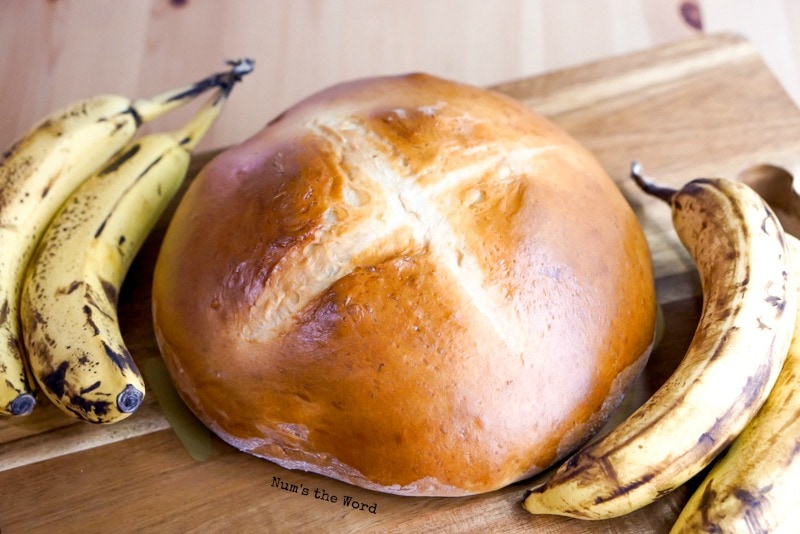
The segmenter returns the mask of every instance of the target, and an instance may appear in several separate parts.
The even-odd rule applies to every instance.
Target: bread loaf
[[[200,173],[180,203],[163,242],[154,275],[153,298],[154,325],[163,359],[186,404],[220,437],[237,448],[290,469],[303,469],[375,490],[407,495],[454,496],[487,492],[538,473],[585,441],[607,418],[645,363],[653,341],[656,309],[650,256],[642,229],[624,197],[591,154],[553,124],[510,99],[489,91],[420,74],[359,80],[329,88],[291,107],[250,139],[214,158]]]

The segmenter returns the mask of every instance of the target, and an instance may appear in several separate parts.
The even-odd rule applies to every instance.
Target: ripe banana
[[[712,533],[797,533],[797,514],[800,509],[800,313],[794,327],[794,337],[782,370],[765,404],[744,430],[733,442],[729,450],[714,466],[691,497],[671,530],[672,534],[705,532]],[[787,233],[793,278],[800,278],[800,241]]]
[[[647,192],[670,202],[675,230],[697,265],[703,289],[703,313],[686,355],[669,379],[636,411],[609,434],[583,448],[561,465],[544,485],[528,491],[522,504],[531,513],[562,515],[587,519],[603,519],[622,515],[649,504],[699,473],[738,435],[760,408],[773,386],[787,354],[797,312],[796,280],[791,275],[784,231],[766,203],[746,185],[727,179],[695,179],[676,191],[645,182],[636,164],[631,171],[638,184]]]
[[[181,185],[187,173],[191,152],[219,115],[235,80],[220,87],[212,99],[204,105],[184,128],[171,134],[152,134],[132,142],[103,168],[84,182],[68,199],[56,215],[34,252],[23,285],[20,307],[23,337],[32,373],[44,393],[66,413],[92,423],[111,423],[126,418],[139,407],[144,395],[144,382],[121,336],[117,310],[118,295],[128,269],[144,241]]]
[[[152,98],[133,101],[121,96],[99,96],[76,103],[49,116],[36,125],[0,157],[0,282],[0,415],[24,415],[32,410],[35,403],[34,386],[25,363],[23,344],[20,337],[19,300],[23,276],[33,251],[54,214],[73,190],[131,141],[140,126],[190,101],[199,94],[213,87],[228,84],[253,62],[247,60],[232,65],[232,70],[212,75],[189,86],[163,93]]]

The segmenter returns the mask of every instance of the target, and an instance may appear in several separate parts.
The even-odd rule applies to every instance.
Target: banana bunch
[[[143,395],[143,384],[119,336],[115,299],[130,262],[174,191],[167,176],[180,183],[183,159],[210,124],[235,83],[253,68],[251,59],[232,63],[229,70],[209,76],[193,84],[152,97],[133,101],[121,96],[98,96],[72,105],[45,118],[3,154],[0,163],[0,365],[0,415],[25,415],[34,408],[36,385],[68,412],[94,422],[111,422],[137,409]],[[141,126],[213,89],[218,93],[186,130],[168,138],[182,155],[171,154],[163,140],[134,140]],[[128,381],[121,391],[113,390],[122,372]],[[29,295],[22,307],[23,292]]]
[[[798,302],[795,260],[788,238],[775,214],[760,196],[743,183],[722,179],[695,179],[676,191],[645,182],[636,164],[631,173],[643,190],[670,203],[675,231],[696,263],[703,289],[703,308],[697,329],[684,357],[668,380],[633,414],[605,436],[584,447],[562,464],[544,485],[527,491],[522,505],[532,513],[561,515],[587,519],[602,519],[624,515],[650,503],[696,476],[737,438],[750,443],[763,437],[746,438],[756,432],[748,426],[772,393],[788,355],[794,332]],[[709,502],[724,489],[722,478],[711,479],[687,511],[683,521],[691,530],[709,519]],[[733,500],[752,501],[769,492],[762,479],[746,490],[752,493],[733,492]],[[739,456],[730,470],[743,477],[738,465],[754,459]],[[718,505],[719,517],[729,512]],[[730,532],[724,528],[708,532]],[[797,432],[790,442],[794,448]],[[797,492],[787,497],[797,500]]]

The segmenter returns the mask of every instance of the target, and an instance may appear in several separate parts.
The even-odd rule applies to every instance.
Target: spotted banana
[[[226,71],[208,77],[196,83],[149,98],[132,101],[124,96],[102,95],[75,103],[45,118],[24,135],[0,157],[0,415],[26,415],[35,405],[34,385],[27,367],[20,333],[19,300],[23,276],[34,249],[55,213],[78,185],[99,169],[132,140],[142,124],[150,121],[190,101],[200,93],[224,83],[232,75]]]
[[[559,467],[545,484],[528,491],[522,505],[535,514],[555,514],[587,519],[602,519],[623,515],[647,505],[697,475],[743,430],[765,401],[776,380],[788,352],[797,311],[797,294],[783,229],[768,205],[746,185],[726,179],[694,179],[676,191],[655,185],[643,179],[636,164],[631,174],[645,191],[670,203],[675,231],[696,263],[703,289],[703,312],[687,352],[672,375],[640,408],[607,435],[584,447]]]
[[[794,336],[784,366],[765,404],[744,430],[733,442],[729,450],[714,466],[691,497],[671,530],[671,534],[688,533],[797,533],[797,515],[800,508],[800,313],[794,327]],[[792,265],[792,277],[800,280],[800,241],[787,233]]]
[[[188,170],[191,152],[217,118],[235,81],[246,71],[240,70],[231,83],[223,84],[185,126],[177,132],[151,134],[134,141],[109,163],[80,186],[56,215],[36,250],[24,281],[20,307],[23,335],[32,373],[44,393],[66,413],[93,423],[112,423],[126,418],[140,406],[145,390],[143,380],[121,334],[117,308],[119,291],[134,257],[184,180]]]

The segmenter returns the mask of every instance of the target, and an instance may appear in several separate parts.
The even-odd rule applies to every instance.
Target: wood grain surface
[[[226,115],[203,142],[205,150],[236,143],[295,100],[335,82],[359,76],[420,70],[484,86],[674,42],[703,33],[730,31],[748,37],[797,104],[800,100],[800,32],[800,4],[794,0],[511,0],[488,2],[484,0],[187,0],[1,0],[0,13],[0,146],[6,146],[32,123],[56,107],[98,92],[112,92],[139,97],[187,82],[216,69],[224,59],[246,55],[256,58],[257,70],[237,92]],[[165,118],[163,125],[176,126],[181,119]]]
[[[526,481],[493,493],[467,498],[405,498],[366,491],[314,475],[286,470],[233,449],[206,432],[194,437],[208,445],[197,458],[197,442],[187,449],[172,428],[160,403],[166,403],[169,391],[151,391],[139,413],[116,426],[100,427],[71,421],[43,400],[30,417],[0,420],[0,533],[5,534],[48,532],[437,532],[643,533],[667,533],[695,482],[676,490],[645,509],[615,520],[591,522],[526,514],[520,504],[524,492],[534,481]],[[697,323],[701,306],[700,291],[694,266],[674,236],[666,206],[638,192],[627,177],[631,159],[641,160],[647,174],[664,183],[676,185],[698,176],[734,176],[745,167],[762,161],[782,166],[796,174],[800,171],[800,113],[751,44],[730,34],[696,38],[500,85],[496,88],[551,118],[594,152],[633,206],[647,233],[655,264],[659,299],[665,314],[665,335],[621,409],[620,417],[642,402],[666,378],[682,356]],[[149,316],[150,274],[163,228],[162,224],[137,259],[121,295],[122,328],[136,361],[146,370],[159,360]],[[193,173],[212,155],[196,157]]]
[[[247,56],[255,58],[257,68],[233,94],[227,111],[200,145],[207,150],[239,142],[296,100],[331,84],[356,77],[418,70],[483,86],[679,40],[700,33],[681,16],[679,0],[387,0],[1,0],[0,5],[0,131],[0,146],[8,146],[26,127],[52,110],[100,91],[142,97],[185,84],[221,68],[224,60]],[[177,113],[160,121],[159,126],[176,127],[187,115]]]

